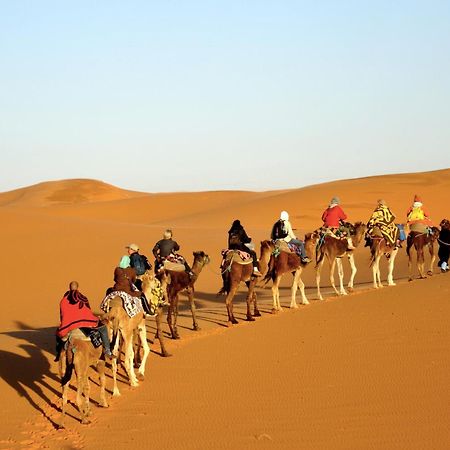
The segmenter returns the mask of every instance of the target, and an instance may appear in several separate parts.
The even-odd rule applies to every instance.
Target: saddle
[[[184,264],[179,262],[174,262],[170,260],[166,259],[163,264],[163,268],[167,270],[178,272],[184,272],[186,269]]]
[[[428,233],[428,226],[422,223],[418,222],[417,222],[409,225],[410,232],[414,232],[424,234]]]
[[[239,250],[228,249],[224,249],[222,252],[222,261],[220,267],[222,270],[226,266],[230,265],[234,262],[239,264],[246,265],[252,263],[252,258],[250,254]]]
[[[110,302],[112,298],[116,297],[120,297],[122,300],[124,309],[130,318],[133,317],[139,313],[144,311],[140,297],[134,297],[123,291],[112,291],[103,299],[100,305],[100,309],[107,313],[110,309]]]
[[[275,243],[275,248],[273,253],[277,255],[281,252],[294,253],[298,253],[294,250],[298,247],[297,246],[293,244],[289,245],[286,241],[282,240],[276,240]]]

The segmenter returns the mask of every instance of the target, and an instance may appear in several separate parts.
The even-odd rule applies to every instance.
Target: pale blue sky
[[[263,190],[298,187],[330,180],[388,173],[421,171],[450,167],[450,1],[442,1],[186,1],[0,1],[0,149],[2,154],[0,192],[50,180],[70,178],[93,178],[124,188],[149,192],[191,190],[240,189]]]

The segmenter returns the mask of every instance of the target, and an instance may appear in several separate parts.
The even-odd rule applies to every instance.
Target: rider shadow
[[[22,349],[27,353],[26,357],[15,353],[3,350],[0,350],[0,377],[11,386],[20,396],[25,398],[35,409],[41,413],[55,426],[57,426],[41,406],[36,399],[41,399],[50,406],[54,406],[50,396],[52,394],[59,396],[59,391],[46,380],[51,380],[59,385],[60,379],[52,372],[48,358],[44,354],[45,350],[53,353],[50,343],[54,335],[54,328],[33,329],[21,322],[16,322],[20,331],[13,331],[0,333],[27,342],[19,344],[18,348]],[[37,394],[32,396],[31,393]]]

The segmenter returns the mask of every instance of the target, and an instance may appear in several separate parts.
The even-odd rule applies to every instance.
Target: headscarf
[[[282,211],[280,214],[280,220],[287,221],[289,220],[289,215],[287,211]]]
[[[68,300],[70,304],[74,305],[78,303],[78,307],[81,309],[85,306],[89,306],[89,302],[87,298],[82,293],[77,290],[68,290],[64,295]]]

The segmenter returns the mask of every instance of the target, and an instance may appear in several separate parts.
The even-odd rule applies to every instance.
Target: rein
[[[438,238],[437,241],[441,244],[448,246],[450,246],[450,243],[443,242],[443,241]]]

